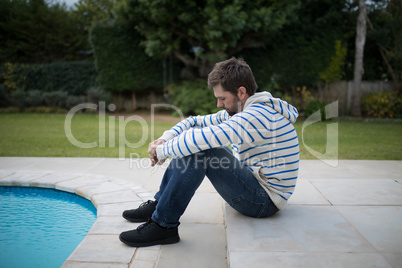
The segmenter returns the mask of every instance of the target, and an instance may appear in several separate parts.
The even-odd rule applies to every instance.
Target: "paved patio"
[[[302,160],[300,164],[300,175],[295,192],[285,210],[268,219],[254,219],[240,215],[224,203],[207,179],[203,182],[182,218],[179,230],[182,241],[178,244],[141,248],[127,247],[118,240],[118,233],[135,228],[138,224],[129,223],[121,217],[122,210],[137,206],[151,197],[157,191],[164,167],[151,168],[147,159],[122,160],[105,158],[46,158],[2,157],[0,161],[0,185],[14,185],[48,187],[76,193],[91,200],[98,209],[97,220],[86,237],[65,262],[64,267],[233,267],[402,267],[402,161],[357,161],[341,160],[336,169],[318,160]]]

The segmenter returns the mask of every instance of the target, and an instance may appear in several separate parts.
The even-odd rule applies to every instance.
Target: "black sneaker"
[[[130,246],[137,247],[144,247],[163,244],[170,244],[177,243],[181,240],[178,234],[178,227],[163,227],[158,224],[151,219],[150,218],[147,222],[139,226],[135,229],[130,231],[122,232],[119,237],[120,241]]]
[[[147,200],[149,201],[143,203],[136,209],[129,210],[125,210],[122,215],[125,219],[131,222],[144,222],[151,218],[152,215],[155,210],[156,206],[158,202],[157,201]]]

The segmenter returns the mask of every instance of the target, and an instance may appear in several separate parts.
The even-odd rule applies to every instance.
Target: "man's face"
[[[217,99],[217,107],[220,108],[225,109],[231,117],[232,116],[240,111],[241,113],[242,107],[242,103],[238,97],[227,91],[224,91],[221,85],[219,84],[213,88],[214,94]]]

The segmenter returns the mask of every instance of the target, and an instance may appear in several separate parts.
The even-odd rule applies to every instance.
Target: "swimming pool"
[[[75,194],[47,188],[17,187],[5,186],[7,187],[0,187],[0,267],[4,268],[13,267],[60,267],[83,239],[96,220],[96,209],[90,201]]]

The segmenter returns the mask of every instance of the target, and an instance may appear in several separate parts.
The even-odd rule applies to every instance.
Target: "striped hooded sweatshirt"
[[[243,164],[249,168],[255,177],[268,194],[278,209],[282,210],[286,205],[295,188],[299,165],[299,147],[297,134],[293,126],[298,116],[297,109],[284,101],[274,97],[269,92],[259,92],[248,98],[242,111],[230,117],[224,109],[214,114],[203,116],[190,117],[180,122],[162,135],[160,139],[167,141],[157,147],[156,152],[159,160],[169,157],[184,157],[207,149],[231,145],[233,155]]]

